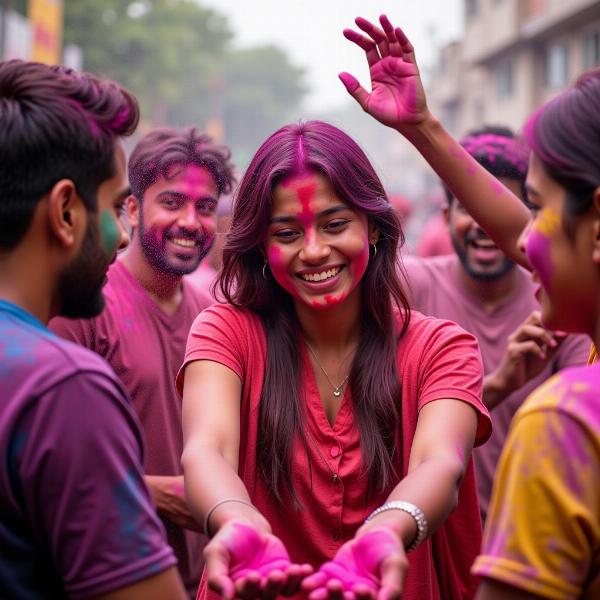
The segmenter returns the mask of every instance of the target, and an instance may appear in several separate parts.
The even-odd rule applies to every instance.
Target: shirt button
[[[337,446],[333,446],[330,450],[330,455],[334,458],[335,458],[340,454],[340,450]]]
[[[339,477],[337,473],[333,473],[332,478],[333,482],[336,483],[339,481]]]
[[[342,538],[340,533],[338,531],[334,531],[332,535],[333,541],[337,542],[341,541]]]

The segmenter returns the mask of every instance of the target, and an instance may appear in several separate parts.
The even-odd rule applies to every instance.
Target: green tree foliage
[[[84,69],[116,79],[135,93],[140,100],[143,119],[154,125],[179,125],[196,124],[202,127],[210,120],[221,119],[224,127],[224,141],[232,146],[239,162],[244,162],[264,138],[288,119],[297,117],[297,109],[305,92],[302,70],[293,66],[282,51],[272,46],[239,50],[232,49],[233,35],[224,16],[191,0],[65,0],[64,44],[76,44],[83,49]]]

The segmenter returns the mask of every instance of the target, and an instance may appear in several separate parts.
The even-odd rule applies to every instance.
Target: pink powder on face
[[[281,251],[279,247],[275,245],[271,245],[267,250],[267,258],[272,275],[279,285],[295,298],[299,299],[300,297],[295,287],[292,277],[289,273],[286,265],[281,255]]]
[[[526,254],[531,265],[535,272],[539,275],[542,285],[547,292],[550,291],[553,268],[550,247],[551,249],[550,239],[538,231],[532,230],[529,234],[526,243]]]
[[[355,285],[361,280],[367,268],[370,259],[369,246],[368,240],[365,236],[363,247],[359,253],[353,258],[354,265],[353,282]]]
[[[338,305],[344,301],[348,296],[348,292],[342,292],[336,295],[328,294],[324,296],[322,301],[320,300],[313,300],[311,303],[311,307],[319,309],[330,308],[334,306]]]
[[[304,225],[307,242],[310,244],[314,242],[314,230],[312,226],[314,224],[315,214],[311,204],[311,202],[314,197],[317,187],[317,185],[313,182],[301,184],[295,188],[296,194],[301,205],[302,209],[297,215],[298,220]]]
[[[525,251],[531,265],[534,270],[539,276],[544,289],[549,292],[551,288],[551,280],[554,268],[551,256],[551,241],[550,236],[554,233],[560,222],[560,217],[555,212],[548,208],[544,208],[536,220],[530,231],[526,241]]]

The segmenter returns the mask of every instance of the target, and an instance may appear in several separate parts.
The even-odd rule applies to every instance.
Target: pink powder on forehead
[[[560,216],[552,210],[548,208],[544,208],[532,227],[527,238],[525,246],[526,254],[534,271],[539,274],[542,285],[548,292],[551,288],[551,280],[554,269],[551,256],[551,241],[550,237],[560,224]]]
[[[317,187],[316,183],[312,182],[302,184],[296,187],[296,193],[301,205],[302,209],[300,213],[298,213],[298,219],[306,226],[308,226],[314,218],[315,214],[310,205],[311,200],[314,198]]]

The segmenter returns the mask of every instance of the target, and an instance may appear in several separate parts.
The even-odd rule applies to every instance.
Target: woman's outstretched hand
[[[386,527],[380,527],[368,531],[344,544],[338,551],[332,561],[323,564],[316,573],[306,578],[302,584],[302,589],[309,593],[309,600],[395,600],[401,597],[403,582],[408,566],[406,555],[402,544],[395,533]]]
[[[230,521],[222,526],[206,547],[204,551],[206,566],[207,582],[210,588],[228,600],[236,597],[248,600],[259,599],[271,600],[280,595],[292,595],[298,592],[303,579],[314,571],[311,565],[293,564],[283,544],[276,536],[256,529],[245,523]]]
[[[372,91],[368,92],[363,88],[355,77],[345,71],[339,74],[340,79],[348,91],[365,111],[384,124],[393,128],[400,129],[418,124],[426,120],[429,116],[426,99],[412,45],[401,29],[392,25],[386,16],[382,15],[380,19],[382,29],[361,17],[355,20],[356,24],[366,35],[357,32],[351,29],[344,29],[344,36],[364,50],[369,65]]]

